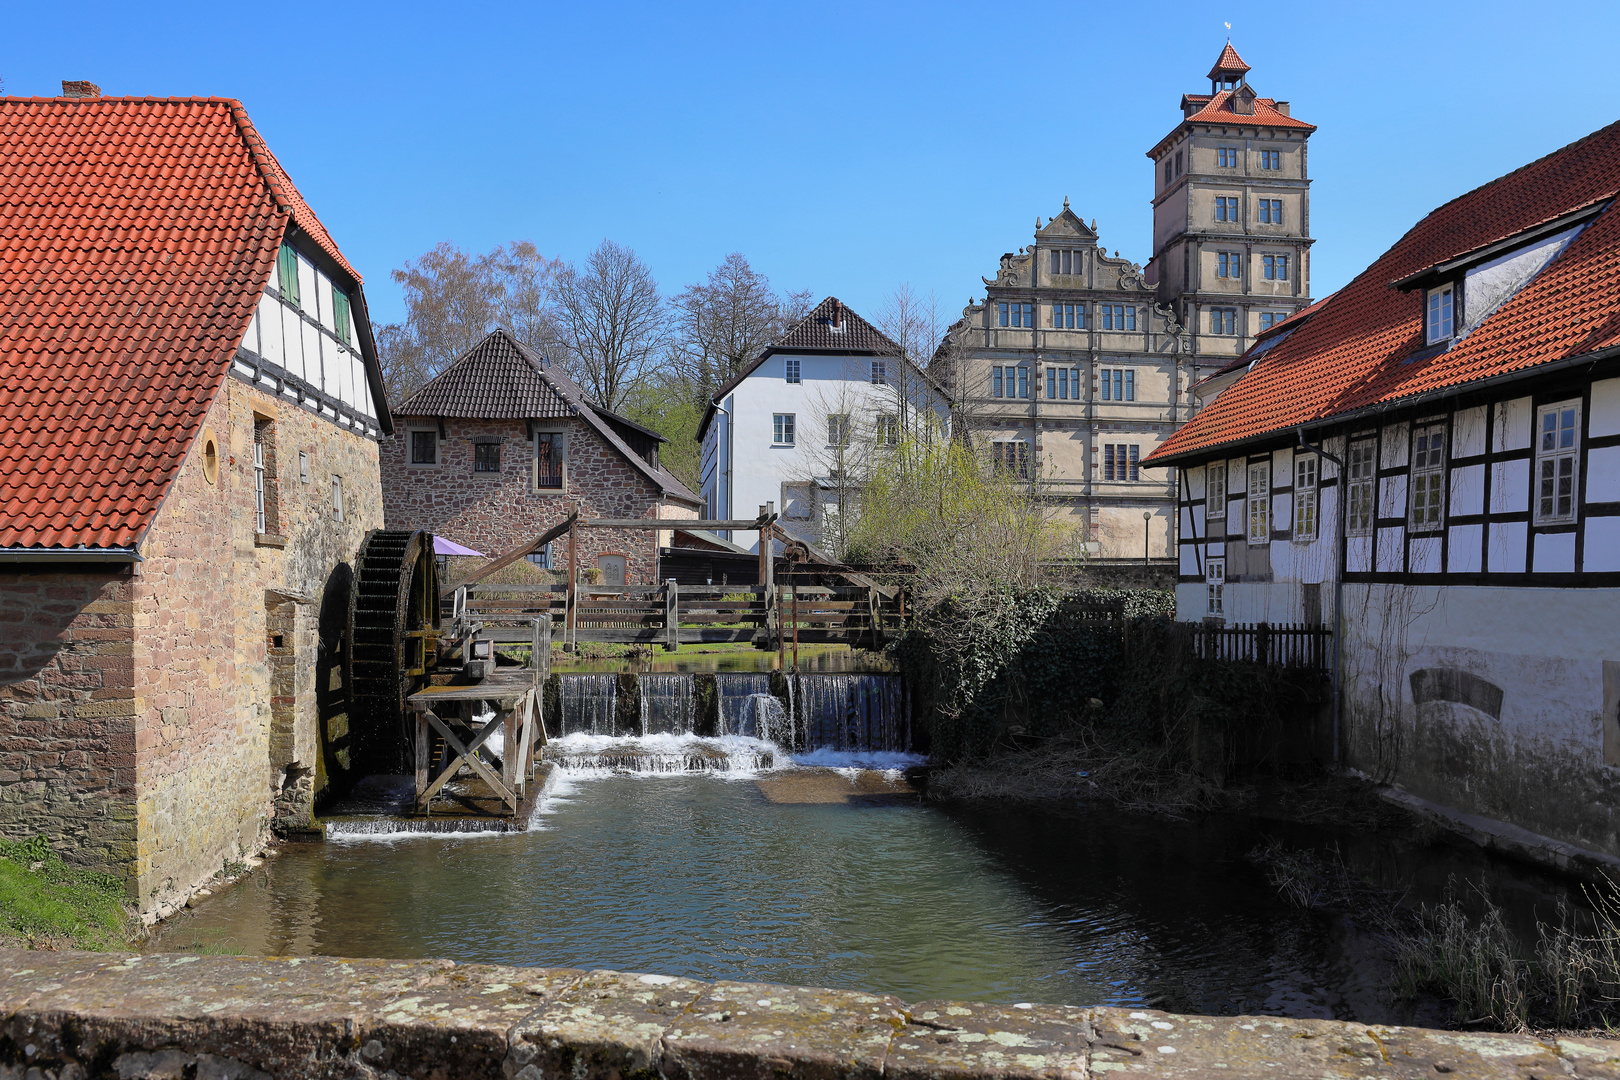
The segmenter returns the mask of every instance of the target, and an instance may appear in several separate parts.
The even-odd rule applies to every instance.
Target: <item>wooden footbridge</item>
[[[683,644],[749,642],[762,649],[785,650],[797,644],[835,643],[877,650],[903,630],[907,614],[905,593],[841,566],[808,560],[806,547],[780,531],[774,513],[764,512],[754,520],[586,519],[576,514],[444,587],[448,621],[441,634],[497,643],[532,643],[536,619],[546,617],[566,650],[581,642],[640,644],[675,651]],[[577,556],[579,531],[596,528],[663,530],[678,529],[758,531],[761,584],[752,586],[691,586],[669,581],[654,586],[605,586],[580,583]],[[489,575],[558,539],[567,538],[566,582],[546,585],[483,585]],[[788,557],[773,557],[774,542],[782,542]]]

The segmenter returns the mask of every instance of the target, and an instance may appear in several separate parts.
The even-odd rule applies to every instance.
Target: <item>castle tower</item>
[[[1187,329],[1195,379],[1244,352],[1259,333],[1309,305],[1309,190],[1307,140],[1316,127],[1292,116],[1288,102],[1258,96],[1247,80],[1250,69],[1228,41],[1209,73],[1210,92],[1181,97],[1182,121],[1147,154],[1155,162],[1154,253],[1148,272],[1160,303],[1167,305]]]

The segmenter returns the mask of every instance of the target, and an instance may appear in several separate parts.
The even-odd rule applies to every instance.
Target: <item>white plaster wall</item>
[[[1456,809],[1512,822],[1533,831],[1614,855],[1620,852],[1620,770],[1605,764],[1603,662],[1620,660],[1620,589],[1534,589],[1486,586],[1415,586],[1350,584],[1345,587],[1346,634],[1344,680],[1347,761],[1358,769]],[[1503,691],[1500,719],[1459,702],[1414,704],[1410,674],[1424,668],[1455,668],[1495,684]]]
[[[1591,396],[1588,422],[1590,435],[1596,437],[1620,434],[1620,378],[1594,381],[1591,385]]]
[[[1492,440],[1496,450],[1507,450],[1526,449],[1531,445],[1531,429],[1533,421],[1533,411],[1529,396],[1496,403],[1493,407]]]

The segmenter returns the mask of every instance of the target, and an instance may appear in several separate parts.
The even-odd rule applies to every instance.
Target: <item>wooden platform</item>
[[[480,681],[459,681],[425,687],[407,697],[407,706],[415,715],[415,814],[432,817],[436,802],[453,801],[467,813],[509,818],[515,822],[526,822],[525,802],[532,808],[529,792],[535,788],[536,747],[545,745],[542,687],[546,648],[541,671],[531,668],[496,670]],[[499,776],[483,758],[485,753],[499,754]],[[489,744],[497,730],[502,737],[498,747]],[[482,718],[480,706],[488,706],[494,714]]]

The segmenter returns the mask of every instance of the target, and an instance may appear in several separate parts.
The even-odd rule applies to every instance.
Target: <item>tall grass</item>
[[[1592,905],[1590,930],[1578,933],[1568,907],[1560,905],[1556,923],[1539,923],[1535,946],[1526,948],[1508,926],[1501,909],[1482,895],[1482,915],[1472,919],[1451,894],[1442,903],[1420,907],[1415,927],[1398,935],[1393,984],[1396,995],[1409,1000],[1427,991],[1450,1001],[1458,1022],[1518,1031],[1533,1027],[1569,1028],[1614,1025],[1620,1000],[1620,905],[1612,880],[1605,887],[1585,890]]]
[[[69,866],[52,849],[43,836],[20,841],[0,841],[0,943],[50,948],[63,947],[98,950],[119,948],[127,944],[137,927],[120,882],[112,876]]]

